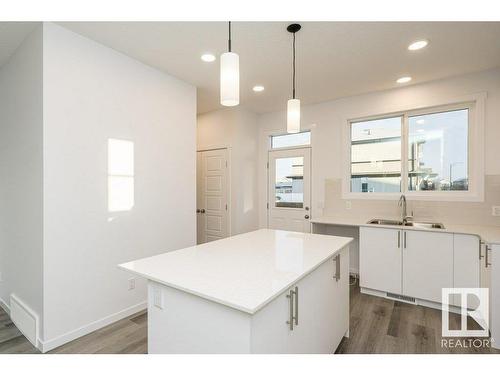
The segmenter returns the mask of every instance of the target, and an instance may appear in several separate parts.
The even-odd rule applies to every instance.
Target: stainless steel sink
[[[445,229],[444,225],[441,223],[430,222],[426,222],[408,221],[403,223],[402,221],[386,219],[373,219],[368,222],[368,224],[384,225],[395,226],[402,226],[418,228],[427,229]]]
[[[410,221],[405,223],[404,222],[404,226],[409,226],[417,228],[432,229],[445,229],[444,225],[442,223],[424,222],[416,222]]]
[[[368,224],[387,225],[403,225],[403,222],[401,221],[385,219],[373,219],[369,221]]]

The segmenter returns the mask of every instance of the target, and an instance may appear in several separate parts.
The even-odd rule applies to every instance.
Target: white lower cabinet
[[[482,287],[481,282],[481,248],[480,239],[476,236],[460,234],[454,234],[454,272],[453,287],[458,288],[475,288]],[[470,296],[467,306],[469,308],[476,308],[478,303],[477,298]],[[461,298],[457,295],[453,297],[452,302],[455,306],[461,306],[462,304]]]
[[[402,268],[402,294],[408,296],[440,303],[442,299],[442,288],[453,288],[453,234],[447,233],[428,232],[411,230],[413,231],[403,231]]]
[[[153,281],[149,280],[148,329],[148,353],[187,353],[191,354],[202,353],[312,353],[321,354],[334,353],[340,342],[349,329],[349,248],[346,247],[324,262],[255,313],[251,314],[181,291]]]
[[[339,252],[339,258],[330,259],[324,263],[252,317],[251,353],[333,353],[348,330],[349,324],[349,293],[348,248]],[[337,271],[341,273],[336,280]]]
[[[445,233],[441,232],[368,227],[360,227],[360,286],[366,290],[392,293],[414,298],[421,301],[427,301],[435,303],[441,303],[442,297],[442,288],[463,287],[472,288],[481,286],[480,267],[479,237],[472,235]],[[460,305],[460,301],[452,298],[453,305]]]
[[[401,275],[402,259],[401,254],[402,230],[395,229],[364,227],[360,227],[360,286],[363,287],[392,293],[401,294]]]

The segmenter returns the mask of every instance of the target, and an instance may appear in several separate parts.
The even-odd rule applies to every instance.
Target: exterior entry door
[[[228,205],[227,149],[216,149],[218,150],[200,151],[197,154],[197,243],[199,244],[224,238],[229,236]]]
[[[295,149],[277,150],[269,151],[268,166],[269,180],[268,191],[268,227],[272,229],[278,229],[302,232],[311,232],[310,218],[311,214],[310,208],[311,198],[311,148],[293,148]]]

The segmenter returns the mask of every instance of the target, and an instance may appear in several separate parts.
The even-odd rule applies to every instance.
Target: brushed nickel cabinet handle
[[[294,319],[295,321],[295,325],[298,325],[299,308],[298,305],[299,301],[298,286],[296,286],[295,289],[294,293],[295,311],[295,315]]]
[[[286,297],[289,299],[289,320],[285,321],[287,322],[285,323],[289,325],[289,330],[292,331],[293,331],[294,319],[293,312],[294,304],[293,297],[294,291],[290,290],[288,295],[287,293]]]
[[[400,245],[401,235],[401,231],[398,231],[398,248],[402,247],[400,246],[401,244]]]
[[[408,233],[404,232],[404,242],[403,240],[404,244],[404,248],[406,249],[407,247],[407,234]]]
[[[333,259],[333,260],[335,263],[336,270],[334,275],[333,278],[334,279],[338,282],[340,279],[340,254],[337,254]]]
[[[489,261],[489,254],[488,256],[490,249],[491,251],[491,247],[488,245],[486,245],[485,250],[485,268],[487,268],[492,265]]]

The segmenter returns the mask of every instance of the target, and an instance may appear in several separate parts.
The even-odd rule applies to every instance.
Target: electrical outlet
[[[345,202],[345,205],[346,209],[350,210],[352,207],[352,205],[351,200],[350,202],[349,200]]]
[[[132,278],[128,279],[128,290],[131,290],[135,289],[135,278]]]
[[[162,309],[163,309],[163,303],[162,292],[160,288],[155,288],[157,287],[153,288],[153,302],[154,306],[159,308]]]
[[[492,206],[492,215],[495,216],[500,216],[500,206]]]

